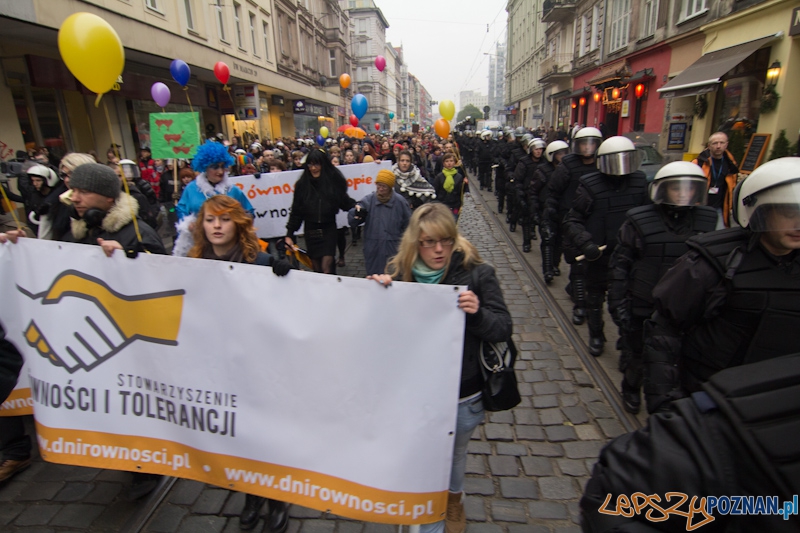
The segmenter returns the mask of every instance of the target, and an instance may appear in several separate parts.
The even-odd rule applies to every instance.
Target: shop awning
[[[634,83],[650,79],[654,77],[653,74],[654,70],[651,68],[647,68],[636,72],[626,81],[630,83]]]
[[[725,74],[731,70],[757,50],[774,40],[783,36],[783,31],[779,33],[705,54],[681,73],[657,90],[661,98],[673,98],[683,96],[690,96],[712,92]]]
[[[630,76],[630,67],[625,59],[603,65],[599,68],[598,73],[595,77],[587,81],[587,84],[592,85],[598,85],[618,80],[626,76]]]
[[[565,90],[549,95],[548,98],[553,99],[559,99],[570,95],[572,93],[568,90]]]
[[[588,93],[589,91],[584,87],[572,91],[569,95],[570,97],[574,97],[581,96]]]

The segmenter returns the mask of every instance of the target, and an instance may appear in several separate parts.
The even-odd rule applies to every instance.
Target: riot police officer
[[[523,235],[523,252],[528,253],[531,249],[531,239],[535,237],[535,219],[534,212],[531,208],[531,197],[535,171],[541,162],[545,144],[543,140],[534,138],[529,141],[527,147],[528,155],[517,164],[514,175],[516,191],[518,219],[522,225]]]
[[[717,220],[717,212],[706,204],[706,179],[702,169],[691,162],[677,161],[668,164],[658,171],[650,188],[650,197],[653,203],[629,210],[618,235],[618,243],[610,258],[608,301],[609,310],[622,336],[623,354],[629,354],[630,359],[621,365],[624,375],[621,387],[624,406],[627,411],[635,414],[639,412],[641,399],[643,333],[644,323],[653,313],[652,290],[670,267],[689,249],[685,241],[694,235],[714,231]]]
[[[599,129],[587,127],[578,131],[572,145],[573,153],[565,154],[547,184],[547,197],[544,216],[553,227],[561,227],[563,236],[563,221],[571,206],[580,177],[586,174],[597,172],[595,153],[603,139]],[[581,253],[564,246],[564,258],[570,266],[570,277],[569,292],[574,303],[573,314],[573,323],[577,325],[583,324],[586,319],[586,270],[584,262],[575,262],[574,258]]]
[[[517,164],[526,157],[526,152],[524,148],[531,137],[530,134],[525,134],[519,135],[515,131],[514,139],[511,143],[508,160],[508,170],[506,187],[507,195],[507,220],[510,232],[515,232],[518,217],[517,213],[516,196],[516,187],[514,183],[515,178],[514,174]],[[522,128],[517,128],[517,130],[522,130]]]
[[[589,353],[596,357],[602,354],[605,338],[603,331],[603,304],[608,284],[608,274],[609,258],[617,243],[617,235],[628,210],[648,203],[646,175],[639,170],[640,157],[632,141],[626,137],[614,136],[604,141],[597,150],[597,164],[598,172],[582,176],[564,225],[564,234],[572,249],[584,255],[587,262],[586,274],[587,284],[587,318],[589,329]],[[606,246],[605,254],[599,246]]]
[[[514,132],[508,129],[499,140],[496,152],[498,162],[498,166],[495,171],[495,189],[498,202],[498,213],[502,214],[505,206],[507,175],[515,170],[509,167],[509,159],[511,152],[511,143],[514,139]]]
[[[651,320],[645,323],[644,348],[645,373],[644,390],[648,412],[655,412],[673,400],[699,390],[701,384],[722,369],[787,355],[799,351],[796,333],[800,327],[800,177],[800,157],[787,157],[770,161],[758,167],[736,187],[733,197],[733,219],[741,226],[712,232],[694,237],[687,242],[689,249],[663,277],[653,290],[655,312]]]
[[[554,223],[546,217],[543,213],[547,198],[547,185],[556,167],[564,156],[569,150],[569,145],[562,141],[552,141],[545,149],[545,160],[538,166],[534,176],[534,181],[531,191],[531,209],[539,226],[542,239],[540,247],[542,258],[542,269],[545,281],[549,285],[555,276],[560,275],[559,265],[561,254],[561,238],[560,225]]]
[[[480,135],[481,139],[476,149],[478,164],[478,177],[481,190],[486,189],[492,193],[491,176],[491,166],[494,159],[493,148],[491,144],[492,133],[488,130],[483,130]]]

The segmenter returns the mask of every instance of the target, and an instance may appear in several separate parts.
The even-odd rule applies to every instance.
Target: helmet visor
[[[745,199],[745,205],[747,209],[754,209],[749,222],[748,227],[755,232],[788,231],[800,231],[800,182],[795,182],[763,191]]]
[[[676,206],[690,206],[705,205],[707,201],[707,182],[704,178],[694,177],[676,177],[661,179],[653,182],[651,186],[651,198],[653,203]]]
[[[640,163],[640,156],[638,151],[628,151],[602,155],[598,157],[597,164],[598,169],[603,173],[607,175],[612,175],[621,176],[630,174],[639,169]]]
[[[134,165],[128,164],[124,164],[120,166],[123,174],[126,179],[134,179],[139,177],[138,167]]]
[[[577,154],[583,157],[593,157],[597,150],[600,144],[601,140],[593,137],[576,139],[573,143],[573,153]]]

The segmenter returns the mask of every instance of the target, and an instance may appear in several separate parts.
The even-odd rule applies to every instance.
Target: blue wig
[[[233,157],[229,154],[227,149],[223,144],[209,141],[199,146],[195,156],[192,161],[192,168],[197,172],[205,172],[210,165],[217,163],[223,163],[228,167],[234,165],[235,161]]]

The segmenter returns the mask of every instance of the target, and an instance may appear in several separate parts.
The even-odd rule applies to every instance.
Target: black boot
[[[531,224],[530,233],[531,231],[531,237],[533,241],[538,240],[536,229],[536,225],[535,224]]]
[[[603,330],[604,322],[603,324],[602,308],[589,308],[588,313],[589,341],[589,352],[592,356],[597,357],[603,353],[605,338]]]
[[[249,494],[246,494],[245,499],[245,504],[240,515],[240,524],[239,528],[242,530],[249,530],[254,528],[259,519],[259,512],[265,500],[265,498]]]
[[[557,265],[553,267],[553,272],[554,276],[560,276],[561,274],[561,272]]]
[[[288,511],[288,504],[281,501],[269,499],[269,508],[266,523],[267,530],[272,533],[282,533],[287,529],[289,520]]]
[[[523,236],[523,252],[528,254],[531,250],[531,240],[530,225],[524,222],[523,222],[522,226]]]
[[[573,311],[573,323],[576,325],[582,325],[586,320],[587,315],[586,308],[586,278],[582,277],[576,277],[572,282],[572,298],[575,303]]]
[[[553,281],[554,275],[552,263],[552,248],[549,244],[541,247],[542,255],[542,263],[545,282],[549,285]]]
[[[516,229],[516,222],[510,222],[509,229],[509,231],[513,233]]]
[[[626,411],[633,414],[638,414],[641,406],[641,400],[639,388],[634,387],[628,384],[627,379],[623,378],[621,390],[623,402],[623,406]]]

